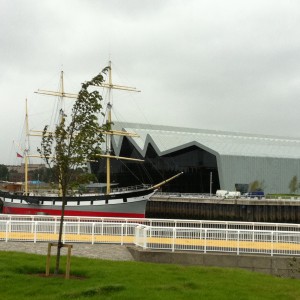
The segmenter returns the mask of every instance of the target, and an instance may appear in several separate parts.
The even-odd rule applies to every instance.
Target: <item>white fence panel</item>
[[[298,225],[292,226],[284,226],[280,224],[268,224],[264,225],[252,223],[224,222],[195,222],[187,221],[188,227],[183,227],[185,221],[175,222],[168,220],[152,220],[144,219],[144,224],[134,223],[132,219],[117,219],[116,223],[114,218],[99,218],[93,223],[94,218],[81,218],[73,217],[64,222],[62,242],[83,243],[102,243],[135,244],[145,249],[155,249],[173,251],[223,252],[241,254],[292,255],[300,255],[300,231],[295,230]],[[10,216],[6,218],[0,215],[0,240],[6,242],[11,240],[16,241],[50,242],[57,241],[60,221],[60,217],[44,217],[49,220],[40,220],[31,216],[16,219]],[[269,227],[275,230],[261,230]],[[282,232],[278,229],[288,229]],[[157,226],[163,224],[167,226]]]
[[[193,228],[231,229],[240,230],[276,231],[285,231],[300,232],[300,224],[278,223],[265,223],[229,221],[194,220],[149,219],[141,218],[143,219],[135,218],[115,218],[93,217],[79,217],[65,216],[64,218],[65,222],[72,222],[103,223],[114,223],[139,224],[148,226],[159,227]],[[60,222],[60,216],[40,215],[14,215],[0,214],[0,221],[49,221]]]
[[[149,226],[141,225],[136,228],[135,244],[146,249],[155,249],[177,251],[175,250],[184,251],[217,252],[221,252],[241,254],[254,254],[277,255],[300,255],[300,232],[292,232],[288,231],[284,232],[270,231],[241,230],[204,228],[200,229],[196,228],[179,228],[159,227],[155,228]]]

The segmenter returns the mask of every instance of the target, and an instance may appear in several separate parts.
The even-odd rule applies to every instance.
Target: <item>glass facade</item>
[[[214,193],[220,188],[216,157],[204,150],[195,146],[191,146],[159,157],[150,143],[144,159],[126,137],[124,138],[121,149],[120,156],[143,159],[145,160],[144,163],[140,163],[111,159],[111,183],[118,183],[118,187],[135,185],[143,183],[146,184],[156,184],[173,176],[182,171],[182,175],[166,184],[161,187],[161,191],[166,192],[197,193],[210,193],[210,183],[212,180],[212,193]],[[91,163],[92,172],[96,174],[99,182],[106,182],[106,160],[102,159],[95,163]]]

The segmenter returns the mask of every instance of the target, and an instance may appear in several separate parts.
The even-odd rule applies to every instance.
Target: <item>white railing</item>
[[[122,222],[123,218],[113,222],[106,219],[98,222],[64,221],[63,234],[62,238],[64,243],[89,243],[93,244],[97,243],[134,244],[145,249],[155,249],[175,251],[222,252],[241,254],[245,253],[252,254],[283,255],[300,255],[300,231],[293,230],[287,231],[275,226],[276,230],[247,229],[219,228],[215,226],[218,222],[205,223],[208,227],[177,227],[153,225],[153,219],[151,226],[131,221]],[[11,220],[0,220],[0,241],[19,241],[50,242],[57,241],[58,237],[59,225],[59,221],[35,220]]]
[[[123,245],[124,244],[133,244],[136,225],[138,224],[101,222],[64,222],[62,239],[64,243],[68,242],[85,243],[114,243]],[[0,240],[7,242],[10,241],[33,241],[34,243],[39,242],[52,242],[58,240],[59,228],[59,222],[50,221],[0,221]]]
[[[282,231],[239,230],[229,229],[205,228],[185,228],[153,227],[140,225],[136,227],[135,236],[135,245],[147,249],[154,249],[174,251],[196,251],[205,253],[210,252],[223,252],[239,254],[249,254],[286,255],[300,255],[300,232]]]
[[[209,198],[210,200],[217,199],[222,200],[226,197],[222,197],[215,195],[217,194],[201,193],[194,193],[164,192],[156,192],[153,198],[157,197],[166,198],[185,198],[198,199]],[[242,194],[241,196],[237,197],[227,198],[230,199],[237,199],[242,200],[244,199],[249,200],[253,199],[254,200],[262,199],[267,200],[282,200],[299,201],[300,197],[296,195],[293,196],[289,195],[286,196],[282,195],[269,195],[267,194],[263,196],[261,195],[248,195]]]
[[[203,229],[207,228],[222,229],[247,230],[270,231],[300,231],[300,224],[280,223],[251,222],[227,221],[196,220],[168,219],[157,219],[135,218],[117,218],[95,217],[85,217],[65,216],[64,218],[65,222],[94,223],[108,223],[106,222],[114,223],[137,224],[158,227],[171,227],[198,228]],[[0,221],[29,221],[36,222],[34,221],[60,222],[60,216],[42,215],[16,215],[0,214]]]
[[[112,188],[112,191],[115,192],[122,192],[126,191],[139,190],[147,188],[149,188],[152,186],[149,184],[144,184],[140,185],[137,185],[124,187],[120,187]]]

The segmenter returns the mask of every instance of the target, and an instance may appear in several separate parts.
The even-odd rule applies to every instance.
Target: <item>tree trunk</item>
[[[60,260],[61,253],[61,249],[63,244],[62,241],[63,225],[64,221],[64,217],[66,197],[63,192],[62,201],[62,206],[60,223],[59,230],[58,244],[57,247],[56,264],[54,274],[59,274]]]

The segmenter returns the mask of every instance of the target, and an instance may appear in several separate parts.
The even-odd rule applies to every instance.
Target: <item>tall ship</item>
[[[106,191],[102,193],[84,194],[75,194],[66,197],[66,202],[64,214],[68,216],[116,217],[135,218],[141,218],[145,217],[146,203],[157,190],[161,186],[179,176],[181,173],[175,175],[163,181],[153,185],[143,184],[127,187],[115,187],[111,182],[111,175],[110,166],[113,159],[141,162],[141,160],[132,158],[117,156],[113,155],[112,146],[112,136],[124,136],[137,137],[136,133],[130,133],[124,130],[114,130],[112,125],[111,128],[105,132],[105,150],[101,157],[106,160]],[[25,186],[24,193],[16,193],[0,190],[0,205],[4,214],[48,215],[61,215],[62,205],[62,198],[58,193],[54,194],[36,194],[29,191],[28,186],[28,160],[31,155],[26,150],[24,154],[25,164]],[[112,84],[112,69],[111,62],[109,62],[108,75],[108,82],[100,84],[102,87],[108,90],[108,99],[106,107],[106,122],[113,125],[112,114],[112,110],[113,104],[111,98],[111,93],[113,89],[128,91],[139,92],[136,88]],[[61,97],[77,98],[77,94],[64,93],[63,76],[63,71],[61,74],[61,87],[59,92],[52,92],[38,89],[38,93]],[[29,136],[27,105],[26,103],[26,131]]]

